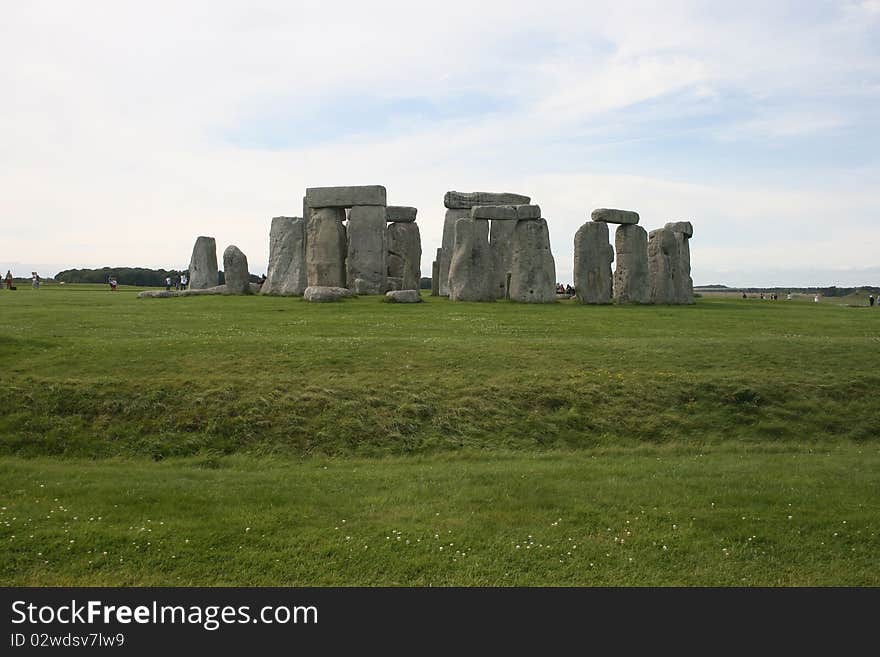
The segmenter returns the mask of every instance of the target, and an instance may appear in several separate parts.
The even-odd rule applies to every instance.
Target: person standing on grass
[[[13,275],[11,274],[11,270],[8,270],[5,277],[5,282],[6,288],[7,290],[11,290],[13,286]]]
[[[32,285],[34,289],[39,289],[40,283],[40,278],[37,272],[32,272]]]
[[[869,294],[869,306],[872,307],[874,306],[875,302],[875,298],[872,293],[870,296]]]
[[[165,282],[166,290],[166,291],[170,291],[172,283],[172,280],[170,276],[166,276]]]
[[[188,278],[185,272],[184,274],[181,275],[180,280],[180,289],[182,290],[187,290]]]

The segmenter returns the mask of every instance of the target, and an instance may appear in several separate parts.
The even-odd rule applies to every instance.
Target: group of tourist
[[[779,293],[771,293],[767,295],[762,291],[758,297],[762,300],[770,299],[768,300],[779,300]],[[787,301],[792,301],[792,295],[793,294],[789,293],[785,296]],[[744,291],[742,294],[742,299],[748,299],[748,294]]]
[[[178,291],[187,289],[188,281],[188,277],[186,273],[184,273],[179,276],[171,277],[170,275],[166,277],[165,282],[166,291],[170,291],[173,288]]]
[[[560,283],[556,283],[556,293],[560,295],[575,296],[575,289],[572,285],[568,284],[564,285]]]
[[[10,290],[16,290],[15,286],[13,285],[14,279],[13,274],[8,269],[4,278],[5,285],[5,289]],[[32,285],[34,289],[38,289],[40,285],[41,279],[37,272],[32,272],[31,275],[32,281]]]

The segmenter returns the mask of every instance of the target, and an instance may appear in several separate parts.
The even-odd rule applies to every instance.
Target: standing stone
[[[614,259],[614,251],[609,241],[609,233],[607,223],[601,222],[587,222],[577,232],[574,239],[574,283],[578,300],[584,304],[611,304],[613,283],[611,266]]]
[[[651,302],[651,287],[648,266],[647,246],[648,242],[647,233],[641,226],[630,224],[624,224],[617,228],[615,239],[616,249],[616,268],[614,274],[614,301],[620,304],[647,304]]]
[[[689,239],[687,233],[674,231],[677,249],[677,258],[673,272],[674,296],[676,304],[690,305],[694,303],[693,292],[693,282],[691,274]]]
[[[353,206],[349,214],[348,233],[348,250],[346,262],[346,274],[349,288],[359,295],[384,294],[386,290],[387,267],[386,220],[384,206]]]
[[[234,245],[230,245],[224,252],[223,257],[225,281],[226,293],[236,295],[251,293],[250,285],[248,264],[247,259],[244,253]]]
[[[513,250],[510,267],[511,271],[509,296],[512,301],[527,303],[554,303],[556,299],[556,277],[555,262],[550,248],[549,233],[546,220],[538,219],[536,220],[524,220],[516,222],[513,238]]]
[[[261,294],[289,296],[301,296],[308,283],[305,259],[305,221],[298,217],[275,217],[271,222],[269,260],[266,279],[261,290]]]
[[[343,224],[344,210],[336,208],[309,208],[309,219],[307,225],[306,248],[306,258],[308,285],[324,287],[345,287],[346,279],[345,263],[346,253],[346,230]]]
[[[439,260],[434,260],[432,263],[431,293],[431,296],[439,296],[439,271],[440,265]],[[439,252],[437,257],[439,258]],[[440,251],[438,248],[438,252]]]
[[[213,237],[199,236],[196,241],[193,250],[189,267],[189,289],[205,289],[217,286],[219,282],[219,277],[215,239]]]
[[[509,292],[508,287],[511,270],[511,262],[513,254],[513,242],[514,232],[518,222],[494,220],[490,222],[490,249],[493,257],[494,273],[492,284],[496,299],[508,298]]]
[[[676,302],[675,272],[679,255],[679,245],[674,231],[664,228],[652,231],[649,235],[648,248],[647,250],[651,289],[651,302],[658,304],[672,304]]]
[[[677,222],[670,222],[665,225],[665,228],[673,230],[675,232],[683,233],[689,240],[693,235],[693,226],[691,222],[687,221],[679,221]]]
[[[462,209],[448,209],[446,212],[442,236],[442,251],[440,259],[439,282],[439,296],[449,296],[448,278],[454,247],[456,222],[462,218],[468,218],[470,215],[470,209],[460,208]]]
[[[417,223],[392,223],[387,226],[388,270],[388,277],[402,277],[402,285],[399,289],[407,290],[418,289],[421,277],[420,264],[422,251],[419,227]]]
[[[493,266],[488,240],[488,221],[463,218],[456,222],[454,244],[448,279],[449,297],[451,301],[493,301],[495,297],[491,282],[493,278],[492,272]]]

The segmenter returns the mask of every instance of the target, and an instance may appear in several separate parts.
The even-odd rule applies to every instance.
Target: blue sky
[[[306,186],[383,183],[392,203],[418,206],[423,245],[423,273],[427,273],[442,230],[444,191],[512,190],[532,196],[548,220],[559,280],[571,280],[573,235],[595,206],[636,209],[649,230],[677,218],[694,221],[693,272],[695,282],[740,285],[880,284],[880,0],[841,2],[548,2],[345,2],[27,2],[6,6],[0,33],[0,211],[6,227],[0,240],[0,267],[51,273],[67,266],[122,265],[184,267],[197,234],[214,235],[220,249],[234,242],[248,255],[254,273],[265,270],[271,216],[299,214]]]

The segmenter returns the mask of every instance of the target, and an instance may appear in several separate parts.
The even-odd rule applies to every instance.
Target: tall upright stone
[[[682,304],[694,304],[693,289],[693,281],[691,275],[691,267],[689,242],[693,234],[693,227],[690,221],[668,222],[664,228],[674,232],[678,249],[678,255],[675,265],[673,276],[675,303]]]
[[[439,260],[434,260],[432,263],[431,292],[431,296],[439,296],[439,269],[440,265]],[[440,249],[438,249],[438,259]]]
[[[261,290],[261,294],[289,296],[301,296],[308,284],[305,256],[305,221],[299,217],[276,217],[271,220],[269,259],[266,279]]]
[[[199,236],[195,242],[189,267],[189,289],[205,289],[217,286],[219,282],[219,277],[216,248],[216,242],[213,237]]]
[[[250,287],[248,263],[247,259],[244,253],[234,245],[230,245],[224,252],[223,256],[225,283],[225,293],[237,295],[250,293]]]
[[[613,289],[615,302],[622,304],[647,304],[651,302],[651,287],[649,274],[647,248],[648,242],[646,229],[634,224],[622,224],[617,228],[615,237],[616,253],[616,264]]]
[[[492,253],[494,266],[493,288],[496,298],[500,299],[507,298],[509,292],[508,287],[511,274],[511,263],[513,255],[513,243],[514,233],[518,222],[512,221],[491,220],[490,225],[490,249]]]
[[[574,283],[578,300],[584,304],[611,304],[613,283],[611,266],[614,260],[614,250],[610,244],[607,223],[591,221],[584,224],[577,232],[574,239]]]
[[[408,290],[419,289],[419,285],[421,276],[420,265],[422,251],[419,227],[417,223],[402,222],[389,223],[387,227],[388,263],[388,276],[402,279],[402,290]]]
[[[470,208],[451,208],[446,211],[444,222],[442,237],[442,250],[439,262],[439,292],[440,296],[449,296],[448,280],[450,267],[454,248],[456,223],[460,219],[470,217]]]
[[[489,235],[488,221],[462,218],[456,222],[454,244],[448,279],[449,298],[453,301],[494,301],[495,297],[492,287],[493,273],[492,275],[493,263],[488,241]]]
[[[677,303],[675,273],[679,256],[679,242],[674,231],[664,228],[650,231],[647,251],[651,290],[651,302],[658,304],[672,304]]]
[[[554,303],[556,299],[556,276],[555,263],[550,247],[549,233],[546,220],[537,218],[536,220],[523,220],[515,222],[512,240],[512,253],[510,263],[510,277],[509,300],[526,303]]]
[[[346,268],[345,264],[347,247],[345,227],[343,221],[345,214],[342,208],[317,208],[309,207],[306,240],[306,258],[308,285],[324,287],[346,287]]]
[[[346,262],[346,275],[349,288],[359,295],[385,294],[387,281],[386,211],[384,206],[374,205],[353,206],[349,214],[348,229],[348,246]]]

